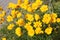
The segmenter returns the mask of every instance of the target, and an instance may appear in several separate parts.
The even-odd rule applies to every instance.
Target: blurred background
[[[17,3],[17,0],[0,0],[0,7],[1,5],[4,10],[7,10],[7,6],[9,2]]]

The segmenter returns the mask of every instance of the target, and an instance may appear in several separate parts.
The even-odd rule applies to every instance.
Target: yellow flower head
[[[56,22],[57,14],[56,13],[52,13],[51,16],[51,22],[55,23]]]
[[[14,8],[16,8],[16,4],[15,4],[11,2],[8,4],[8,8],[16,9]]]
[[[32,9],[29,5],[27,9],[28,12],[32,12]]]
[[[56,13],[52,13],[51,16],[53,18],[57,18],[57,14]]]
[[[46,5],[42,5],[40,9],[42,13],[43,12],[46,12],[48,10],[48,6]]]
[[[7,40],[4,36],[2,39],[3,40]]]
[[[17,15],[17,18],[19,18],[23,15],[22,14],[20,11]]]
[[[32,4],[32,9],[35,10],[41,5],[42,5],[43,2],[41,0],[37,0],[33,3]]]
[[[24,4],[27,5],[29,2],[29,0],[24,0]]]
[[[0,14],[0,18],[2,18],[2,14]]]
[[[26,20],[31,21],[35,20],[34,19],[32,14],[26,14],[25,16]]]
[[[1,14],[0,13],[0,18],[3,18],[6,14],[5,10],[4,12],[3,10]]]
[[[21,4],[21,0],[18,0],[17,3],[19,6]]]
[[[9,22],[13,21],[13,17],[10,15],[7,16],[7,21]]]
[[[27,8],[28,6],[23,3],[19,6],[25,10],[27,10]]]
[[[11,14],[14,19],[16,16],[16,11],[15,10],[11,10]]]
[[[57,22],[60,22],[60,18],[57,18]]]
[[[48,26],[45,30],[45,33],[49,35],[53,32],[52,31],[53,28],[49,26],[49,28]]]
[[[31,22],[29,22],[24,25],[26,26],[24,26],[27,31],[31,30],[32,29],[34,28],[31,26]]]
[[[2,11],[2,16],[3,18],[6,14],[6,12],[4,11]]]
[[[40,0],[36,0],[36,4],[38,5],[42,5],[43,1]]]
[[[37,27],[35,31],[36,35],[37,34],[43,33],[42,29],[39,27]]]
[[[0,24],[2,24],[5,20],[5,18],[1,18],[0,20]]]
[[[25,24],[24,21],[25,20],[21,18],[17,20],[19,21],[16,22],[17,25],[22,26]]]
[[[12,30],[14,26],[13,22],[12,24],[9,24],[7,28],[8,30]]]
[[[15,34],[19,37],[22,35],[21,28],[19,27],[18,26],[15,30]]]
[[[36,16],[34,16],[36,21],[38,21],[40,18],[41,17],[37,14],[34,15]]]
[[[33,34],[35,34],[33,29],[28,31],[28,35],[31,37],[35,35]]]
[[[39,21],[35,22],[34,21],[34,26],[35,28],[40,27],[42,27],[42,23]]]
[[[32,10],[36,10],[39,6],[35,3],[32,3]]]
[[[47,24],[51,21],[51,17],[50,14],[45,14],[43,17],[42,22]]]

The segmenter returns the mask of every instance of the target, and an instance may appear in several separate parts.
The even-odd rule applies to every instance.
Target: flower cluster
[[[11,8],[12,9],[10,14],[6,16],[5,20],[6,19],[6,23],[7,23],[6,30],[8,30],[10,32],[11,31],[11,32],[14,32],[14,34],[15,36],[21,37],[21,36],[28,35],[29,37],[34,37],[35,35],[48,35],[49,36],[53,34],[54,30],[56,27],[54,27],[51,24],[60,23],[60,18],[59,19],[57,13],[54,13],[55,12],[47,13],[48,10],[49,10],[49,6],[45,4],[43,4],[43,1],[42,0],[37,0],[33,2],[29,2],[29,0],[24,0],[24,1],[20,0],[17,1],[17,4],[11,3],[11,2],[9,3],[8,8],[10,9]],[[4,21],[3,17],[5,16],[5,11],[2,11],[2,13],[0,14],[0,18],[1,20]],[[8,39],[7,36],[5,36],[5,35],[3,36],[4,38],[1,39],[4,40]],[[14,37],[11,38],[12,40],[14,40]],[[38,13],[36,12],[38,10],[39,11]],[[7,32],[6,33],[8,33],[9,36],[9,33]],[[7,35],[7,34],[6,34]],[[11,34],[10,34],[11,35]],[[6,37],[6,38],[5,38]]]

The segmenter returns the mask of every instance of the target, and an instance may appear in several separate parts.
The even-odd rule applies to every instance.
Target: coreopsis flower
[[[21,0],[18,0],[17,3],[19,6],[21,4]]]
[[[22,9],[27,10],[28,5],[25,5],[23,2],[20,6]]]
[[[51,15],[53,18],[57,18],[57,14],[55,13],[51,13]]]
[[[16,11],[15,10],[11,10],[11,15],[14,19],[16,16]]]
[[[40,8],[41,13],[42,12],[46,12],[48,9],[48,5],[42,5]]]
[[[39,34],[43,33],[42,28],[38,27],[35,29],[35,33],[38,34]]]
[[[53,28],[49,26],[45,29],[45,33],[49,35],[52,33],[53,29]]]
[[[5,18],[1,18],[0,23],[1,25],[5,20]]]
[[[0,18],[2,18],[2,14],[0,14]]]
[[[19,21],[16,22],[17,25],[22,26],[25,24],[24,21],[25,20],[21,18],[17,20]]]
[[[17,15],[17,18],[19,18],[23,15],[22,14],[20,11]]]
[[[24,28],[28,31],[34,28],[31,26],[31,22],[29,22],[25,24]]]
[[[34,37],[35,32],[34,34],[34,29],[32,29],[28,31],[28,36],[32,37],[33,35]]]
[[[37,0],[33,3],[32,4],[32,9],[35,10],[41,5],[42,5],[43,2],[41,0]]]
[[[29,0],[24,0],[24,4],[27,5],[29,2]]]
[[[57,14],[56,13],[52,13],[51,16],[51,22],[54,23],[56,22]]]
[[[4,36],[2,39],[3,40],[7,40]]]
[[[18,26],[15,30],[15,34],[19,37],[22,35],[21,28],[19,27]]]
[[[37,0],[35,1],[37,5],[42,5],[43,1],[41,0]]]
[[[43,17],[42,22],[47,24],[51,21],[51,17],[50,14],[45,14]]]
[[[6,14],[6,12],[4,11],[2,11],[2,16],[3,18]]]
[[[10,15],[7,16],[7,21],[9,22],[13,21],[13,17]]]
[[[36,3],[32,3],[32,9],[35,10],[39,7]]]
[[[3,10],[1,14],[0,13],[0,18],[3,18],[6,14],[5,10],[4,12]]]
[[[10,8],[15,9],[17,5],[11,2],[8,4],[8,8]]]
[[[42,27],[42,22],[38,21],[34,22],[34,27],[37,28],[38,27]]]
[[[38,21],[40,18],[41,17],[37,14],[34,15],[36,21]]]
[[[8,30],[12,30],[14,28],[14,24],[12,23],[8,25],[7,28]]]
[[[35,20],[34,19],[33,15],[31,14],[26,14],[25,16],[26,20],[31,21]]]
[[[60,18],[57,18],[57,22],[60,22]]]
[[[27,9],[28,12],[32,12],[32,9],[29,5]]]

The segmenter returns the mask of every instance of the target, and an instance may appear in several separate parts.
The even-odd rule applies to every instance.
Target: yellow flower
[[[6,40],[5,36],[4,38],[3,36],[2,40]]]
[[[51,21],[51,17],[50,14],[45,14],[43,17],[42,22],[47,24]]]
[[[12,16],[8,15],[7,18],[8,23],[9,22],[13,21],[13,20]]]
[[[3,10],[1,14],[0,13],[0,18],[3,18],[6,14],[5,10],[4,12]]]
[[[25,10],[27,10],[27,8],[28,6],[23,3],[19,6]]]
[[[38,5],[42,5],[43,1],[40,0],[36,0],[36,4]]]
[[[52,13],[51,16],[51,22],[55,23],[56,22],[57,14],[56,13]]]
[[[16,17],[16,13],[15,9],[13,10],[11,10],[11,14],[14,19]]]
[[[11,9],[11,14],[13,18],[16,18],[16,16],[19,12],[20,11],[15,11],[15,9],[13,9],[12,11]]]
[[[20,11],[17,15],[17,18],[19,18],[23,15],[22,14]]]
[[[31,37],[34,36],[34,30],[33,29],[28,31],[28,35]]]
[[[48,6],[46,5],[42,5],[40,9],[42,13],[43,12],[46,12],[48,10]]]
[[[52,29],[54,29],[52,27],[48,27],[45,29],[45,33],[49,35],[52,33]]]
[[[31,21],[35,20],[34,19],[32,14],[26,14],[25,16],[26,20]]]
[[[37,14],[35,14],[35,19],[37,22],[40,18],[41,17]]]
[[[2,18],[2,14],[0,14],[0,18]]]
[[[22,35],[21,28],[19,27],[18,26],[15,30],[15,34],[19,37]]]
[[[36,3],[32,3],[32,9],[35,10],[39,7]]]
[[[5,20],[5,18],[1,18],[0,20],[0,24],[2,24]]]
[[[19,6],[21,4],[21,0],[18,0],[17,3]]]
[[[37,0],[33,3],[32,4],[32,9],[35,10],[41,5],[42,5],[43,2],[41,0]]]
[[[36,35],[37,34],[39,34],[43,33],[42,29],[39,27],[38,26],[35,30]]]
[[[4,11],[2,11],[2,16],[3,18],[6,14],[6,12]]]
[[[16,4],[15,4],[11,2],[8,4],[8,8],[16,9],[14,8],[16,8]]]
[[[31,22],[29,22],[25,24],[24,28],[28,31],[34,28],[31,26]]]
[[[29,0],[24,0],[24,4],[27,5],[29,2]]]
[[[16,22],[17,25],[22,26],[25,24],[24,21],[25,20],[21,18],[17,20],[19,21]]]
[[[29,5],[27,9],[28,12],[32,12],[32,9]]]
[[[42,27],[42,23],[39,21],[35,22],[34,21],[34,26],[35,28],[40,27]]]
[[[7,28],[8,30],[12,30],[14,26],[13,22],[12,24],[9,24]]]
[[[57,22],[60,22],[60,18],[57,18]]]
[[[57,14],[55,13],[51,13],[51,15],[53,18],[57,18]]]

